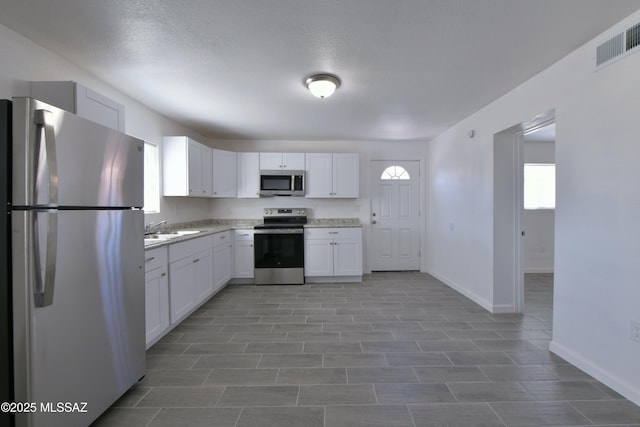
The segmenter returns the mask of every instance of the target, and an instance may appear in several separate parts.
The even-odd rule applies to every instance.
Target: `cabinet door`
[[[213,149],[213,197],[235,197],[237,192],[236,187],[236,153],[229,151]]]
[[[253,233],[249,231],[244,231],[236,230],[235,253],[235,278],[254,278],[254,252],[253,239],[248,237]]]
[[[260,167],[259,153],[237,153],[237,198],[259,198],[259,189],[260,177],[259,175]]]
[[[333,274],[336,276],[362,276],[362,244],[361,240],[351,239],[336,239],[333,246],[334,266]]]
[[[212,149],[205,146],[201,146],[201,176],[200,180],[201,184],[201,188],[200,197],[211,197],[213,193],[212,158]]]
[[[329,153],[310,153],[306,155],[306,197],[313,198],[329,198],[333,196],[332,177],[332,155]]]
[[[213,248],[213,263],[214,267],[213,272],[213,286],[215,291],[224,286],[232,277],[232,245],[229,243],[224,243]]]
[[[282,163],[284,169],[293,170],[305,170],[305,153],[282,153]]]
[[[195,294],[196,304],[199,304],[209,298],[214,293],[213,280],[213,253],[212,249],[207,249],[207,250],[199,252],[192,261],[195,268],[194,275],[195,273]]]
[[[188,194],[191,196],[198,197],[202,196],[203,189],[202,184],[202,164],[203,146],[195,141],[189,140],[187,149],[188,163],[188,169],[187,173],[188,177]]]
[[[157,268],[145,273],[145,314],[146,336],[146,346],[147,350],[169,327],[169,299],[168,278],[166,268]]]
[[[180,321],[195,307],[196,299],[195,284],[196,280],[195,265],[193,256],[184,259],[170,263],[169,269],[170,277],[170,321],[171,325],[175,325]]]
[[[333,153],[333,175],[333,186],[332,197],[355,198],[359,197],[359,183],[360,179],[359,166],[359,155],[351,153]]]
[[[333,245],[331,240],[324,239],[320,240],[312,239],[305,240],[305,276],[333,276]]]
[[[282,169],[283,164],[282,157],[282,153],[260,153],[260,170],[277,170]]]

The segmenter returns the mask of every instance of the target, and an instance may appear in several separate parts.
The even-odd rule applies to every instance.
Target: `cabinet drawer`
[[[254,230],[250,229],[241,229],[237,230],[234,230],[234,236],[236,241],[253,241],[254,235]]]
[[[212,248],[212,235],[206,236],[175,243],[169,245],[169,260],[172,262],[191,256],[197,253]]]
[[[157,268],[167,265],[167,252],[166,247],[160,247],[158,248],[152,249],[145,251],[145,272],[148,272]]]
[[[223,232],[217,233],[213,235],[213,247],[216,247],[222,244],[230,244],[231,240],[231,231],[227,231]]]
[[[361,239],[362,233],[362,228],[346,227],[341,227],[339,228],[305,228],[305,238],[310,239],[329,239],[348,238]]]

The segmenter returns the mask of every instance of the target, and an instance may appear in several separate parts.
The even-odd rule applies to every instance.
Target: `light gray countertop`
[[[198,231],[198,233],[183,235],[169,239],[160,239],[156,242],[145,244],[145,250],[154,249],[164,245],[175,243],[201,237],[212,234],[238,229],[253,229],[255,225],[263,224],[263,220],[242,219],[240,220],[202,220],[172,224],[167,225],[162,227],[162,233],[170,234],[178,231],[191,230]],[[331,218],[329,219],[309,219],[304,228],[328,228],[351,227],[362,227],[358,218]]]

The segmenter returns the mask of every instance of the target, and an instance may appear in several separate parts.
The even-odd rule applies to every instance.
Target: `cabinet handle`
[[[151,257],[146,259],[145,258],[145,262],[149,262],[154,260],[155,258],[156,257]]]
[[[200,261],[200,259],[197,259],[193,260],[193,263],[196,263]]]
[[[161,273],[161,277],[165,277],[166,276],[166,272],[162,272],[164,273]]]
[[[219,237],[222,239],[226,238],[226,235],[223,235]]]
[[[250,244],[249,247],[253,247],[253,244]]]
[[[335,234],[333,235],[340,233],[336,231],[332,231],[328,233],[331,234]]]

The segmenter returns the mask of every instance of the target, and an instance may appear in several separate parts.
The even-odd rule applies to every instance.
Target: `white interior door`
[[[371,216],[372,243],[370,260],[373,271],[389,271],[420,270],[420,166],[419,161],[371,161]]]

